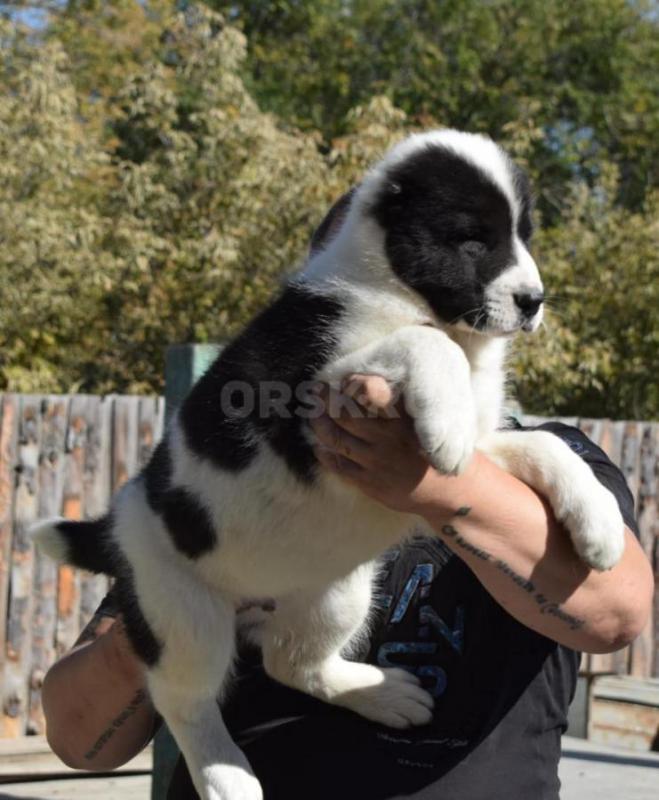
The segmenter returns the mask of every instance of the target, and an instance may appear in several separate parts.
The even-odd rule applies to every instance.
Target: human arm
[[[147,693],[142,665],[131,649],[120,617],[109,616],[100,609],[95,615],[80,636],[73,648],[55,663],[46,674],[42,690],[42,702],[46,720],[48,741],[53,751],[70,767],[95,771],[107,771],[117,768],[135,756],[149,740],[154,728],[155,711]]]
[[[468,565],[495,600],[523,624],[570,648],[591,652],[610,652],[632,641],[642,629],[650,611],[653,588],[652,570],[635,536],[628,528],[625,532],[625,549],[619,564],[604,574],[591,570],[576,556],[568,535],[543,497],[477,452],[464,472],[457,477],[439,475],[421,453],[410,420],[402,413],[395,417],[342,415],[334,420],[325,416],[312,423],[322,446],[316,452],[322,464],[393,510],[419,515]],[[392,397],[387,383],[374,376],[362,376],[351,381],[347,391],[379,413],[388,408]]]

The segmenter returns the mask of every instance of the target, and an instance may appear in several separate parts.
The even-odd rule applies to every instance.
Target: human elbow
[[[59,728],[53,725],[47,725],[46,739],[53,752],[68,768],[93,772],[110,772],[122,766],[125,760],[113,759],[105,754],[97,759],[91,760],[86,756],[86,751],[82,750],[79,745],[71,735],[68,724]]]
[[[66,657],[53,665],[47,672],[43,683],[41,696],[46,724],[46,739],[51,750],[67,767],[78,770],[95,771],[110,771],[121,764],[113,764],[92,762],[85,757],[87,750],[81,731],[84,721],[84,712],[72,699],[69,693],[63,691],[63,687],[69,680]]]
[[[63,764],[70,768],[78,770],[88,769],[88,766],[84,763],[84,759],[81,753],[78,753],[71,749],[68,741],[55,731],[47,728],[46,736],[48,744],[53,753],[58,757]]]
[[[641,633],[645,627],[645,623],[637,623],[634,619],[602,631],[593,637],[593,642],[592,646],[587,648],[587,651],[594,654],[602,654],[613,653],[623,649],[631,644]]]
[[[634,589],[622,597],[618,597],[616,601],[600,619],[599,623],[596,627],[593,644],[587,651],[594,653],[611,653],[623,649],[634,642],[647,626],[651,614],[654,592],[654,581],[648,564],[648,569],[635,584]]]

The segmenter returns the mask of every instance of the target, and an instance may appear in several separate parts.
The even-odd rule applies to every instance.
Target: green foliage
[[[533,412],[640,418],[657,415],[657,196],[650,167],[657,154],[656,23],[640,4],[613,0],[478,2],[299,0],[223,4],[230,23],[202,5],[164,0],[71,0],[64,9],[55,4],[50,23],[38,36],[5,19],[0,27],[0,388],[16,391],[161,391],[164,347],[171,342],[218,340],[236,332],[268,300],[282,276],[303,260],[311,233],[329,205],[395,140],[415,128],[447,124],[492,132],[528,168],[542,191],[536,254],[555,308],[544,332],[521,342],[510,367],[523,405]]]
[[[573,187],[560,225],[539,233],[536,256],[542,265],[550,302],[547,326],[522,346],[514,365],[519,399],[527,410],[542,414],[548,409],[560,414],[585,416],[641,419],[656,416],[659,405],[659,384],[657,377],[659,346],[659,191],[650,192],[643,211],[633,212],[614,206],[618,177],[616,168],[606,167],[598,184],[591,192],[582,183]]]
[[[103,235],[103,221],[96,211],[97,187],[107,166],[107,156],[86,141],[84,130],[77,118],[77,101],[67,68],[68,61],[57,41],[35,49],[20,32],[13,31],[7,23],[0,23],[1,51],[0,84],[5,88],[0,98],[0,294],[0,371],[5,386],[14,389],[52,391],[68,386],[74,387],[82,379],[88,354],[98,347],[93,344],[103,325],[94,313],[101,294],[106,255],[99,246]]]
[[[263,106],[303,129],[320,129],[328,141],[343,132],[348,110],[378,94],[386,94],[394,104],[415,119],[435,118],[454,128],[485,132],[498,141],[508,122],[526,117],[531,103],[542,134],[534,143],[532,161],[536,169],[543,216],[556,218],[566,186],[576,171],[587,178],[596,176],[598,162],[605,157],[619,165],[621,172],[620,192],[624,203],[640,206],[646,185],[655,179],[659,153],[659,31],[655,3],[624,0],[442,0],[281,0],[265,3],[258,0],[209,0],[209,4],[228,15],[245,31],[249,44],[248,79],[255,97]]]

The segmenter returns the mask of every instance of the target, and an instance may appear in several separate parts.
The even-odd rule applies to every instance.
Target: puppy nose
[[[515,293],[513,295],[514,302],[524,315],[530,318],[534,316],[538,311],[544,300],[544,293],[538,289],[531,291],[526,291]]]

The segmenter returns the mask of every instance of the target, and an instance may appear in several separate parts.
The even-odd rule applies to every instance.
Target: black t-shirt
[[[575,691],[580,655],[525,627],[508,614],[485,590],[466,564],[438,539],[418,537],[386,554],[377,597],[378,607],[364,660],[382,666],[404,666],[413,670],[436,698],[432,724],[401,732],[368,721],[348,711],[324,703],[272,681],[262,670],[257,653],[242,651],[237,677],[223,706],[224,717],[237,743],[243,748],[264,788],[265,800],[381,800],[422,792],[430,800],[497,800],[501,798],[557,800],[560,784],[557,773],[561,736],[566,726],[567,709]],[[616,496],[627,526],[636,531],[632,497],[622,475],[605,454],[579,430],[557,423],[540,426],[563,438],[591,467],[598,478]],[[169,800],[187,800],[197,797],[181,758],[170,788]]]

